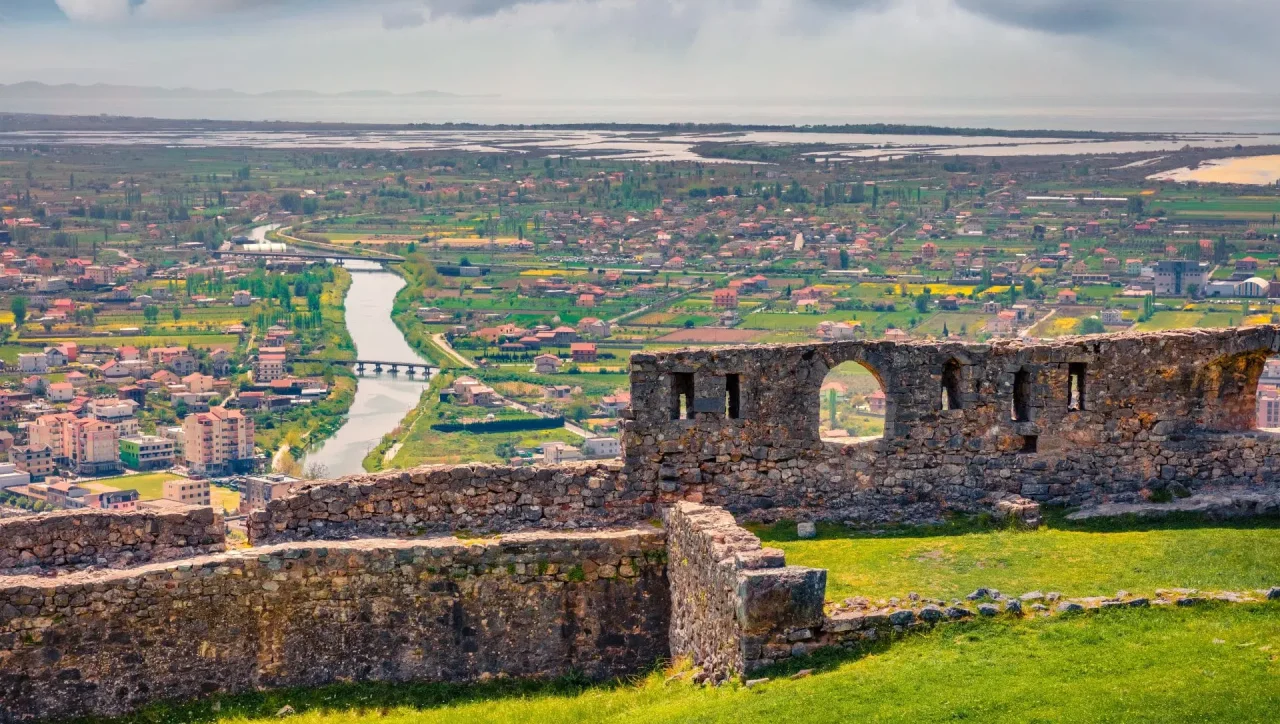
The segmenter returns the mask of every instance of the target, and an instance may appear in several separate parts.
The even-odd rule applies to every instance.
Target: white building
[[[607,459],[618,457],[621,453],[621,447],[619,439],[608,437],[598,437],[586,440],[583,444],[582,450],[585,456],[589,458]]]
[[[18,470],[16,464],[11,462],[0,463],[0,490],[18,486],[31,484],[31,477],[29,473]]]
[[[18,355],[20,373],[28,374],[38,374],[48,372],[49,367],[47,354],[42,353],[24,353]]]

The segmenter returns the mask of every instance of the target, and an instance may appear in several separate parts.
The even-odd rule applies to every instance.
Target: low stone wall
[[[641,672],[666,657],[669,608],[663,530],[651,529],[588,533],[525,533],[494,540],[365,540],[324,544],[292,543],[122,571],[82,572],[58,578],[23,576],[0,578],[0,722],[121,714],[155,699],[188,699],[216,692],[235,692],[267,687],[312,686],[347,680],[424,680],[466,682],[495,676],[554,677],[574,671],[596,679]]]
[[[826,570],[786,566],[783,551],[763,548],[758,538],[738,525],[726,510],[681,502],[667,511],[666,520],[672,607],[670,641],[672,656],[689,656],[711,680],[721,680],[756,669],[790,655],[797,642],[813,640],[823,622]]]
[[[253,513],[248,520],[249,539],[256,545],[276,541],[362,536],[417,536],[466,530],[490,532],[532,528],[568,529],[637,523],[658,517],[652,494],[643,480],[625,476],[621,462],[605,461],[533,468],[479,465],[428,466],[410,470],[346,478],[342,480],[298,485],[291,496],[270,502],[265,510]]]
[[[152,513],[146,512],[72,511],[0,520],[0,572],[39,567],[48,569],[95,565],[120,566],[202,555],[225,550],[225,529],[222,518],[210,508],[194,508],[185,512]]]

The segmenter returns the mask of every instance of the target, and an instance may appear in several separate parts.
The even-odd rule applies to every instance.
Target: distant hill
[[[250,93],[228,89],[199,89],[187,87],[175,88],[105,84],[59,84],[53,85],[31,81],[0,85],[0,99],[34,98],[83,99],[132,97],[153,99],[280,98],[305,98],[309,99],[328,98],[453,98],[466,97],[455,94],[431,90],[402,94],[381,90],[363,90],[333,93],[304,90],[281,90],[258,93]]]

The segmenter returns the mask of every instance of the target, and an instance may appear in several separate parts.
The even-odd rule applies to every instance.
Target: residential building
[[[488,406],[498,403],[497,392],[490,387],[471,377],[462,377],[455,380],[453,388],[460,404],[465,405]]]
[[[554,355],[544,354],[534,358],[534,372],[540,374],[554,374],[558,373],[561,362],[560,358]]]
[[[114,425],[118,428],[121,437],[130,437],[138,434],[139,424],[135,416],[138,405],[133,399],[107,398],[99,398],[88,402],[88,415],[94,419]]]
[[[279,474],[270,474],[259,476],[251,476],[247,478],[241,492],[240,513],[247,514],[255,510],[263,510],[269,502],[287,495],[291,487],[300,481],[296,478]]]
[[[182,382],[190,393],[208,393],[214,391],[215,378],[209,375],[205,375],[198,373],[192,373],[182,378]]]
[[[258,384],[265,384],[284,377],[286,373],[285,368],[286,354],[264,354],[260,353],[254,361],[254,381]]]
[[[874,415],[884,415],[886,410],[887,397],[883,390],[876,390],[866,397],[870,413]]]
[[[148,470],[169,468],[173,465],[177,447],[173,439],[151,435],[137,435],[128,437],[121,437],[119,443],[121,461],[127,468],[135,470]]]
[[[46,502],[57,508],[64,509],[80,509],[89,507],[89,501],[92,491],[87,488],[69,482],[63,481],[46,486],[45,495]]]
[[[49,369],[48,357],[44,352],[38,353],[24,353],[18,355],[19,371],[24,374],[40,374],[47,373]]]
[[[570,348],[572,358],[574,362],[597,362],[597,346],[593,343],[573,343]]]
[[[136,510],[141,496],[137,490],[130,489],[128,490],[108,491],[99,494],[96,499],[96,505],[91,506],[104,510],[127,512]]]
[[[17,446],[11,449],[9,454],[11,462],[15,464],[17,470],[28,474],[31,480],[38,481],[54,473],[56,469],[52,448],[47,445],[30,445],[26,446]]]
[[[621,447],[620,442],[617,438],[605,437],[598,437],[585,440],[583,444],[582,451],[585,456],[589,458],[605,459],[618,457],[621,452]]]
[[[582,452],[578,449],[561,442],[548,442],[542,444],[541,448],[544,457],[543,462],[549,465],[553,465],[578,460],[584,459]]]
[[[252,297],[249,291],[245,290],[238,290],[233,293],[232,302],[234,307],[249,307],[252,303]]]
[[[1280,428],[1280,393],[1275,386],[1260,385],[1257,394],[1256,419],[1256,427],[1262,429],[1275,429]]]
[[[49,384],[46,389],[46,395],[51,402],[68,402],[74,399],[76,395],[76,389],[72,383],[63,381]]]
[[[734,309],[738,307],[738,293],[735,289],[717,289],[713,294],[713,302],[715,307],[722,309]]]
[[[209,506],[211,502],[211,490],[210,483],[206,480],[193,480],[185,478],[166,481],[163,485],[163,499],[193,506]]]
[[[80,419],[64,424],[64,445],[69,443],[68,457],[72,469],[79,475],[96,475],[121,472],[122,467],[120,463],[119,432],[117,426],[95,419]]]
[[[229,410],[223,407],[216,407],[207,412],[188,415],[183,424],[184,459],[191,472],[198,475],[217,474],[228,472],[245,472],[253,468],[254,460],[254,421],[237,410]]]

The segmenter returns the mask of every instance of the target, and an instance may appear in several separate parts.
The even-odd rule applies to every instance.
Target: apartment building
[[[214,475],[232,472],[246,472],[252,469],[254,462],[254,427],[252,419],[244,416],[239,410],[229,410],[223,407],[214,407],[207,412],[192,414],[185,419],[183,425],[184,459],[191,473],[202,475]]]
[[[150,435],[135,435],[120,438],[120,459],[125,466],[134,470],[151,470],[171,467],[174,461],[177,447],[174,440],[170,438]]]
[[[280,498],[287,494],[291,486],[299,482],[297,478],[279,474],[269,474],[248,477],[241,490],[241,499],[239,512],[246,514],[256,510],[264,510],[266,506],[271,500]]]
[[[194,506],[209,506],[211,502],[211,486],[207,480],[192,480],[184,478],[164,482],[163,488],[163,498],[166,500]]]

